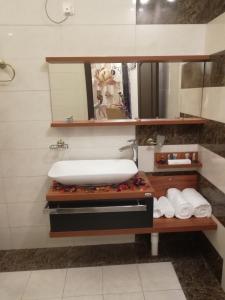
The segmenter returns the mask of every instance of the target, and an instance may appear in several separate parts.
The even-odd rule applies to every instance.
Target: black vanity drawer
[[[85,201],[63,202],[49,202],[46,207],[45,211],[49,213],[50,218],[51,232],[73,231],[92,230],[117,229],[136,228],[152,227],[153,223],[153,202],[152,198],[145,198],[147,199],[125,200],[118,201],[118,200]]]

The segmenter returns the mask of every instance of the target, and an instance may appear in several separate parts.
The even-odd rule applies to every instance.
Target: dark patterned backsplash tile
[[[225,158],[225,124],[223,123],[210,120],[208,120],[206,124],[203,125],[201,129],[200,134],[199,144],[211,151]]]
[[[204,63],[202,62],[193,62],[191,63],[186,63],[182,65],[182,70],[181,87],[182,89],[197,88],[203,88],[204,72]]]
[[[199,134],[202,125],[171,125],[167,126],[137,126],[136,129],[136,137],[140,146],[148,145],[146,142],[148,138],[151,138],[156,139],[157,134],[158,135],[163,135],[166,137],[165,142],[166,145],[187,144],[198,144],[199,138]]]
[[[225,11],[225,0],[177,0],[173,2],[162,0],[152,0],[147,3],[143,5],[140,0],[137,0],[137,24],[204,24],[209,22],[221,14]]]
[[[205,70],[204,83],[204,87],[216,87],[225,86],[225,51],[212,55],[211,56],[211,61],[205,63]]]
[[[222,281],[222,277],[223,261],[222,257],[219,254],[212,245],[204,234],[204,233],[201,232],[198,237],[199,248],[201,249],[201,252],[206,261],[210,268],[213,273],[220,283]]]
[[[223,123],[211,120],[207,120],[207,121],[204,125],[200,127],[200,129],[198,133],[199,141],[198,139],[198,144],[219,155],[225,158],[225,124]],[[193,117],[195,116],[181,113],[180,117],[186,117],[184,118]]]
[[[204,197],[209,201],[212,206],[213,211],[213,215],[216,216],[219,221],[225,226],[225,194],[221,191],[204,177],[200,175],[199,182],[199,190]]]

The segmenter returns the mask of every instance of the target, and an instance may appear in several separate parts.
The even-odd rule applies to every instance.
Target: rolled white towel
[[[162,215],[161,209],[160,209],[158,201],[155,197],[154,199],[153,210],[153,218],[160,218]]]
[[[193,215],[194,209],[192,205],[183,198],[182,192],[175,188],[170,188],[172,189],[168,189],[167,193],[167,197],[169,201],[173,207],[175,211],[175,216],[180,219],[188,219]]]
[[[159,198],[158,202],[160,209],[162,213],[162,215],[163,215],[167,218],[173,218],[175,214],[175,210],[169,201],[167,197],[163,196]]]
[[[184,199],[192,205],[194,209],[194,216],[198,218],[206,217],[210,217],[212,214],[212,208],[208,201],[198,192],[195,189],[191,188],[187,188],[182,191],[182,196],[183,194]]]

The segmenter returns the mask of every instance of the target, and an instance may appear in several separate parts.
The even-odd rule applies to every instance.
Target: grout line
[[[108,293],[102,294],[103,297],[106,296],[110,295],[111,296],[125,295],[140,294],[140,293],[143,294],[143,298],[144,296],[144,295],[142,291],[135,291],[137,292],[134,291],[132,292],[124,292],[112,293]]]
[[[21,300],[23,299],[25,292],[31,277],[33,271],[30,271],[30,273],[28,277],[28,279],[23,292],[21,298]]]
[[[5,93],[22,93],[37,92],[50,92],[50,89],[23,89],[25,90],[21,89],[22,90],[18,89],[19,90],[15,89],[11,90],[8,88],[6,90],[6,88],[2,90],[1,89],[0,94]]]
[[[101,268],[101,290],[103,298],[103,300],[104,300],[104,295],[103,291],[104,293],[103,280],[103,266],[99,267]]]
[[[67,279],[68,279],[68,268],[66,268],[66,274],[65,278],[64,283],[62,294],[62,298],[63,300],[65,288]]]
[[[0,27],[11,27],[9,28],[16,27],[42,27],[59,28],[74,27],[78,27],[97,26],[95,27],[104,26],[127,26],[125,27],[132,26],[137,26],[142,25],[140,26],[146,25],[144,26],[155,25],[161,25],[159,24],[145,24],[127,23],[98,23],[100,24],[92,23],[72,23],[62,24],[58,27],[54,24],[50,23],[34,24],[16,24],[18,23],[12,24],[6,24],[2,23],[1,25],[0,23]],[[164,25],[177,25],[177,24],[161,24]],[[199,25],[206,25],[204,24],[196,24]],[[197,25],[195,24],[189,24],[192,25]],[[179,24],[178,25],[182,25],[183,24]]]
[[[141,277],[139,266],[139,264],[136,264],[136,267],[138,275],[140,282],[141,287],[143,296],[144,296],[144,292],[143,283]]]
[[[44,122],[48,123],[47,122],[51,123],[53,121],[50,119],[37,119],[33,120],[33,119],[28,120],[30,119],[18,120],[13,119],[13,120],[0,121],[0,124],[11,123],[19,123],[34,122],[32,123],[39,122]],[[50,128],[50,123],[49,126]]]

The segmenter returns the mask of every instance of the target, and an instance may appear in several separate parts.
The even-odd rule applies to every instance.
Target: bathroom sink
[[[67,185],[103,185],[118,184],[124,182],[128,180],[135,175],[138,171],[136,164],[132,160],[124,159],[112,159],[110,160],[79,160],[59,161],[53,164],[53,165],[49,171],[48,176],[53,179],[62,184]]]

